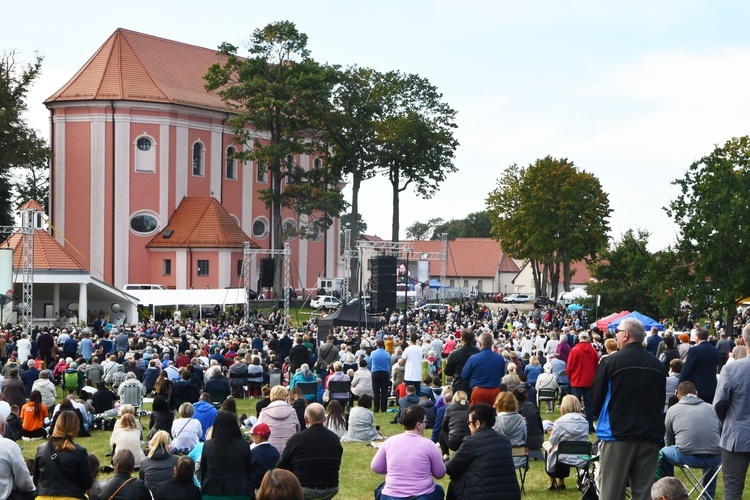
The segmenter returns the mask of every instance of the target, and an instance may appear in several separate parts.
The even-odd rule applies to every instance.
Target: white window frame
[[[191,172],[194,177],[205,177],[206,166],[205,162],[206,158],[206,148],[202,141],[198,138],[193,144],[191,148]],[[201,149],[200,154],[200,158],[199,173],[196,173],[195,156],[195,148],[199,145]]]
[[[258,216],[253,222],[251,228],[251,232],[253,237],[259,240],[264,240],[269,236],[270,232],[270,223],[267,217],[263,216]],[[254,228],[257,221],[263,221],[265,228],[265,232],[260,236],[256,235]]]
[[[153,137],[144,132],[135,139],[133,143],[134,153],[134,164],[135,172],[140,173],[156,173],[156,151],[157,143]],[[142,139],[146,139],[150,141],[151,145],[148,151],[143,151],[138,146],[138,142]]]
[[[239,161],[235,158],[230,158],[231,154],[235,154],[237,152],[237,148],[231,145],[225,150],[225,180],[231,180],[235,181],[238,179],[237,168]],[[229,174],[229,167],[230,161],[232,164],[233,175],[231,177]],[[230,155],[230,148],[233,151]]]

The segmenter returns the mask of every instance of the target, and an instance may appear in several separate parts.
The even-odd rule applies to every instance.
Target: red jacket
[[[578,387],[587,388],[592,386],[598,365],[599,361],[599,355],[590,342],[579,342],[570,352],[567,363],[566,372],[570,381],[571,387]]]

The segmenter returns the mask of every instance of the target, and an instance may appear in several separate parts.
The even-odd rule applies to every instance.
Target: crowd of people
[[[750,362],[746,359],[750,325],[739,336],[709,336],[709,330],[698,325],[686,332],[656,327],[647,335],[639,320],[625,318],[612,333],[590,328],[586,318],[552,306],[527,314],[502,308],[494,311],[471,300],[443,311],[412,310],[387,314],[385,324],[364,329],[345,327],[322,333],[314,320],[292,330],[280,324],[278,315],[246,327],[229,320],[215,323],[164,318],[126,327],[96,324],[91,328],[42,328],[30,333],[8,328],[0,338],[2,381],[0,404],[0,453],[9,459],[0,462],[0,486],[0,494],[32,492],[42,497],[109,498],[332,498],[338,493],[344,442],[371,442],[378,448],[370,469],[386,478],[375,492],[376,498],[521,498],[516,472],[529,458],[543,458],[551,490],[565,488],[572,469],[587,465],[581,457],[556,451],[563,441],[597,441],[600,498],[624,499],[627,486],[635,499],[669,497],[671,481],[654,483],[658,475],[673,476],[676,466],[702,469],[706,496],[714,496],[720,466],[725,498],[741,498],[750,454],[750,443],[742,432],[750,423],[747,409]],[[112,459],[89,454],[74,439],[109,429]],[[388,411],[404,431],[386,439],[374,416]],[[28,468],[15,441],[47,439],[40,444],[32,467]],[[255,415],[237,415],[236,398],[255,397]],[[145,397],[154,398],[146,429],[140,419]],[[541,418],[546,403],[548,412],[558,405],[562,416],[552,423]],[[97,478],[101,468],[115,472],[106,482]],[[434,480],[449,476],[447,489]],[[527,456],[512,452],[525,447]],[[58,387],[65,396],[57,401]]]

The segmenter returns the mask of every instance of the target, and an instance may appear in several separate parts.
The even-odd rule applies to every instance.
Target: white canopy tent
[[[244,288],[228,288],[226,289],[187,289],[173,290],[169,289],[163,290],[129,290],[128,294],[137,298],[137,304],[150,307],[168,306],[177,309],[181,306],[198,306],[202,312],[202,306],[212,305],[210,306],[219,305],[223,309],[228,305],[246,304],[246,292]]]

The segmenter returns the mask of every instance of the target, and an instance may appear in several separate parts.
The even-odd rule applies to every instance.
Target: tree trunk
[[[359,217],[358,200],[358,194],[361,186],[362,178],[361,169],[357,169],[353,172],[351,213],[350,220],[350,235],[353,254],[350,262],[351,268],[351,279],[350,288],[353,295],[358,295],[360,287],[359,279],[360,273],[359,253],[357,251],[357,244],[359,237],[359,226],[358,221]]]
[[[283,249],[282,238],[282,213],[280,200],[281,194],[281,183],[283,176],[280,168],[277,170],[278,174],[272,175],[273,190],[272,215],[272,250],[278,250]],[[281,255],[274,255],[274,281],[273,292],[275,300],[283,299],[283,259]]]
[[[392,167],[391,170],[390,180],[392,185],[392,233],[391,240],[395,243],[399,241],[399,172],[398,167]]]
[[[532,268],[532,272],[534,283],[535,293],[538,297],[541,293],[541,285],[542,279],[541,272],[539,266],[539,262],[534,259],[530,259],[530,264]]]
[[[740,335],[735,335],[733,323],[736,315],[736,309],[734,305],[727,308],[727,318],[725,324],[724,331],[727,338],[733,337],[737,337]]]
[[[571,272],[571,265],[570,258],[568,252],[563,252],[563,292],[570,292]]]

